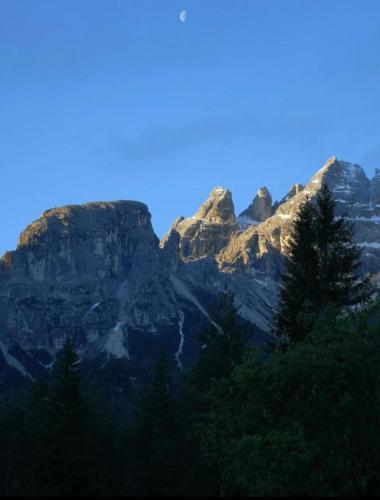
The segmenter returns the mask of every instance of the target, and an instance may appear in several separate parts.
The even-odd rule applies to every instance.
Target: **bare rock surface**
[[[280,273],[283,267],[293,224],[300,206],[308,199],[314,200],[324,182],[328,184],[337,203],[338,214],[347,218],[354,226],[356,242],[362,247],[362,270],[380,276],[380,169],[370,181],[361,167],[332,157],[310,180],[305,187],[295,184],[280,202],[274,204],[267,188],[260,188],[251,205],[236,218],[231,192],[223,188],[215,188],[193,217],[178,217],[166,236],[160,241],[154,233],[148,208],[145,204],[133,201],[102,202],[70,206],[48,210],[38,219],[30,224],[20,236],[16,250],[6,253],[0,260],[0,359],[23,376],[36,378],[42,370],[48,371],[67,334],[72,335],[84,359],[94,359],[101,354],[106,359],[123,359],[143,366],[159,352],[166,351],[179,369],[192,361],[197,351],[197,332],[211,321],[206,307],[226,285],[234,291],[241,315],[257,327],[258,341],[264,342],[270,333],[276,307]]]
[[[208,198],[200,207],[196,214],[189,218],[180,218],[175,221],[170,232],[176,231],[180,236],[180,244],[179,246],[181,258],[185,261],[189,261],[216,255],[228,242],[230,237],[234,232],[239,231],[239,226],[236,220],[234,206],[231,193],[229,190],[219,187],[211,192]],[[164,238],[164,246],[169,238],[168,236]]]
[[[240,214],[238,220],[241,228],[245,230],[247,226],[252,225],[256,225],[264,221],[272,215],[272,199],[271,195],[265,186],[260,188],[257,193],[250,206]]]

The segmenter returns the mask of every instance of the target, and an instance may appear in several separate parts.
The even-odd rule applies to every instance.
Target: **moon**
[[[179,15],[179,18],[182,23],[185,23],[187,20],[188,15],[188,11],[186,10],[182,10]]]

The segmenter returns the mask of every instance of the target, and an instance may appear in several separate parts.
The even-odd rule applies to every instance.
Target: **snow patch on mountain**
[[[184,324],[185,316],[182,310],[180,310],[179,313],[179,322],[178,320],[179,334],[180,340],[178,349],[175,354],[175,357],[178,369],[182,370],[183,368],[183,364],[181,360],[181,357],[183,353],[183,349],[185,341],[185,338],[183,328]]]
[[[28,377],[33,380],[34,380],[32,376],[28,373],[22,364],[13,356],[9,353],[7,348],[0,340],[0,350],[3,354],[4,358],[8,365],[14,368],[21,373],[24,377]]]
[[[380,249],[380,243],[374,242],[362,242],[357,244],[359,245],[359,246],[372,248],[376,249]]]
[[[109,334],[108,340],[106,342],[104,347],[107,352],[112,355],[119,359],[125,357],[129,360],[130,356],[127,348],[125,344],[128,342],[128,339],[125,339],[124,332],[124,326],[122,322],[118,322],[114,328],[113,328]]]

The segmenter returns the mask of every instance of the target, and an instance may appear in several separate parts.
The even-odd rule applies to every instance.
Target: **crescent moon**
[[[188,13],[186,10],[184,10],[180,12],[179,17],[180,21],[183,23],[185,23],[187,21]]]

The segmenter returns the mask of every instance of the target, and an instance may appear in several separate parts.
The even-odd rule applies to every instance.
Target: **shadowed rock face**
[[[147,207],[142,203],[126,201],[69,206],[46,211],[21,234],[17,249],[5,255],[0,261],[0,358],[23,375],[38,377],[43,370],[48,370],[55,355],[68,335],[73,336],[80,352],[86,359],[94,359],[101,355],[107,359],[129,359],[142,367],[162,351],[168,352],[179,368],[190,362],[197,350],[197,331],[210,321],[207,311],[207,303],[229,282],[232,288],[237,286],[228,277],[224,278],[211,258],[227,243],[230,233],[237,229],[231,195],[228,191],[216,189],[190,222],[195,225],[188,259],[182,258],[183,249],[181,231],[187,234],[191,233],[191,227],[182,227],[183,217],[177,220],[166,240],[160,244],[151,226],[151,217]],[[264,312],[258,322],[264,331],[271,315],[268,299],[263,300],[258,292],[243,284],[240,297],[244,297],[246,315],[253,318],[255,308],[258,303]],[[266,288],[263,292],[265,298],[268,294]]]
[[[31,224],[20,236],[17,250],[14,254],[11,279],[15,280],[28,278],[38,282],[64,282],[72,279],[79,280],[91,276],[91,279],[104,279],[123,275],[133,267],[145,265],[153,260],[158,250],[159,242],[152,229],[150,214],[146,205],[137,202],[122,201],[111,203],[92,203],[81,206],[70,206],[48,210],[36,221]]]
[[[356,242],[363,247],[362,265],[363,271],[378,272],[380,267],[380,208],[373,203],[373,193],[378,185],[378,175],[371,183],[360,166],[340,161],[332,156],[326,163],[312,178],[304,188],[279,205],[273,216],[257,226],[250,226],[243,232],[233,237],[228,245],[217,255],[217,260],[221,268],[232,270],[252,267],[267,273],[276,274],[281,267],[281,256],[287,254],[288,243],[294,221],[297,215],[300,205],[308,199],[314,200],[324,182],[329,185],[337,205],[337,214],[346,217],[354,226]]]
[[[129,329],[143,328],[148,332],[155,332],[155,323],[159,323],[162,315],[162,303],[166,300],[165,281],[161,276],[159,241],[151,227],[151,217],[146,205],[136,202],[122,201],[111,203],[93,203],[81,206],[70,206],[47,211],[21,234],[18,246],[0,282],[0,315],[2,322],[3,345],[19,344],[24,348],[42,350],[54,354],[68,334],[75,336],[78,343],[88,355],[103,348],[116,356],[129,357],[128,348]]]
[[[314,200],[323,183],[329,184],[337,204],[338,214],[346,217],[354,224],[356,241],[363,247],[362,270],[380,273],[380,170],[370,182],[360,166],[340,161],[333,157],[314,175],[306,186],[294,185],[282,202],[273,205],[267,188],[261,188],[250,207],[236,220],[231,193],[224,188],[215,188],[193,217],[176,219],[167,235],[159,242],[151,227],[151,217],[146,204],[132,201],[94,203],[48,210],[21,234],[17,249],[0,259],[0,359],[23,375],[37,377],[42,370],[48,370],[52,359],[68,334],[73,336],[84,359],[96,359],[100,354],[107,359],[128,359],[142,367],[159,352],[166,351],[179,368],[191,362],[197,351],[197,334],[200,328],[210,322],[206,306],[226,285],[234,291],[241,315],[257,326],[259,332],[269,332],[276,306],[279,277],[288,248],[288,242],[299,207],[307,199]],[[267,337],[263,334],[256,339],[261,342]]]
[[[379,209],[380,205],[380,169],[375,169],[375,175],[372,180],[371,187],[371,199],[372,205]]]

